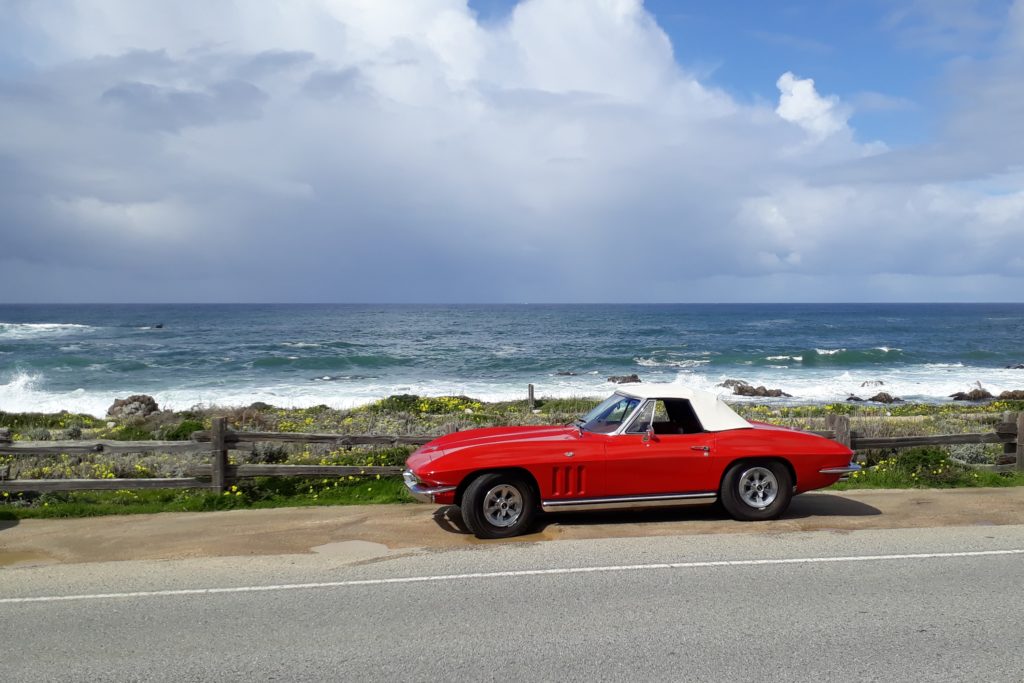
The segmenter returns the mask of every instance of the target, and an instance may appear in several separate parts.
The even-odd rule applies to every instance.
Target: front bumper
[[[403,471],[403,478],[406,486],[410,494],[415,499],[421,502],[430,503],[437,503],[437,497],[455,491],[456,486],[429,486],[420,481],[410,470]]]
[[[820,474],[827,475],[841,475],[840,479],[841,481],[847,479],[850,474],[860,471],[862,467],[855,463],[852,462],[846,466],[824,468],[818,471]]]

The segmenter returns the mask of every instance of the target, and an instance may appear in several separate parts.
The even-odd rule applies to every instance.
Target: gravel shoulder
[[[446,509],[421,504],[290,508],[197,513],[168,513],[95,518],[0,521],[0,568],[119,561],[333,553],[357,561],[376,554],[373,548],[389,551],[408,549],[440,550],[513,543],[535,543],[543,541],[689,535],[823,531],[1012,525],[1024,524],[1024,487],[1000,489],[910,490],[863,490],[839,492],[813,492],[796,497],[783,520],[757,523],[737,523],[715,508],[543,516],[534,533],[509,541],[480,541],[465,533],[458,517]]]

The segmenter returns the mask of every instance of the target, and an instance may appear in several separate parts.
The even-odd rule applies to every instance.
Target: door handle
[[[704,452],[706,456],[710,451],[710,447],[705,445],[706,446],[693,446],[692,445],[691,450],[700,451]]]

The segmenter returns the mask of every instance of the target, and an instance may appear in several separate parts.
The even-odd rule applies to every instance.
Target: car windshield
[[[614,394],[576,422],[582,429],[597,433],[609,433],[614,431],[629,418],[640,402],[641,399]]]

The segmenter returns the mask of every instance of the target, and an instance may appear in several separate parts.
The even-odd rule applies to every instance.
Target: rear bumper
[[[826,475],[840,475],[840,480],[844,480],[851,474],[862,470],[861,466],[852,462],[847,466],[823,468],[819,470],[819,474]]]
[[[450,494],[456,490],[457,486],[429,486],[420,481],[409,469],[403,472],[404,482],[410,494],[415,499],[421,502],[430,503],[440,503],[449,502],[451,496],[445,494]]]

